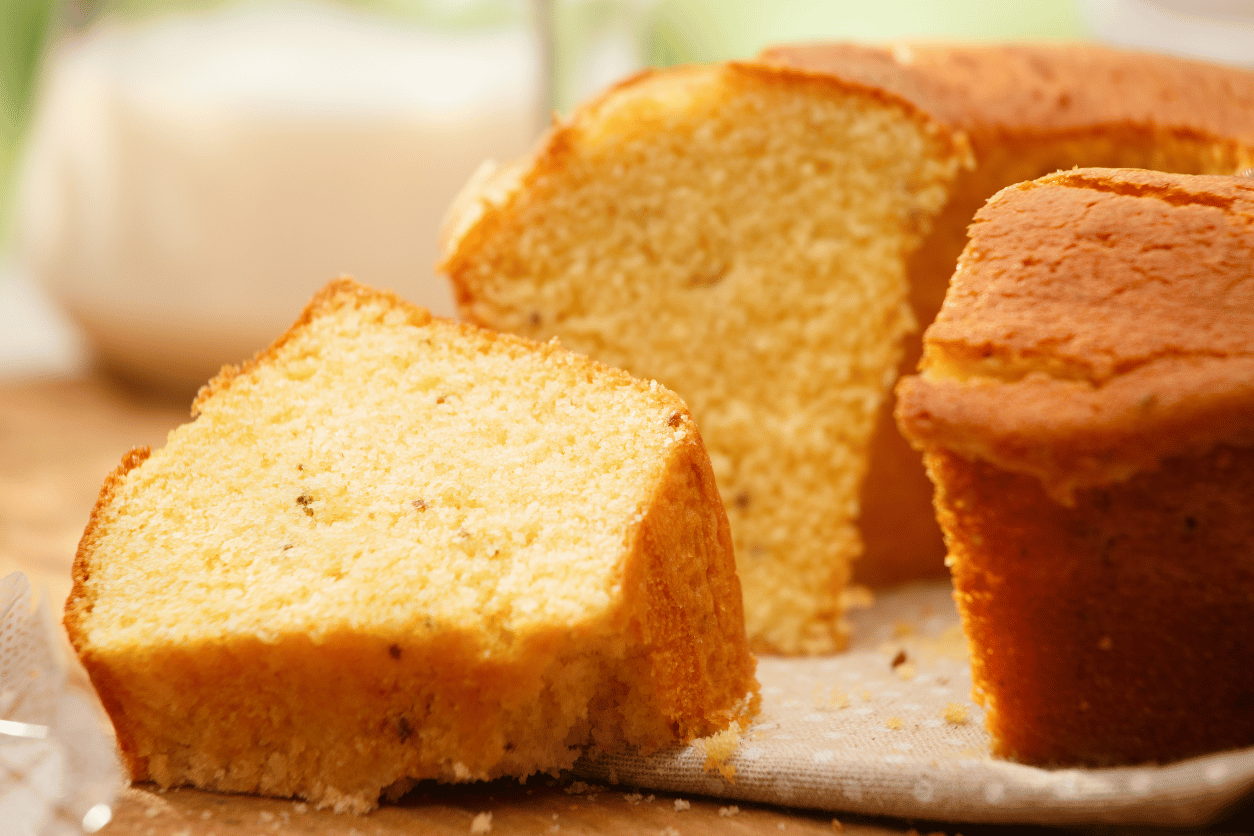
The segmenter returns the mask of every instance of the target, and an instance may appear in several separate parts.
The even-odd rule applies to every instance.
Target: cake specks
[[[312,496],[308,494],[301,494],[295,499],[296,504],[302,507],[306,515],[313,517],[314,513],[311,506],[314,500]]]
[[[424,511],[428,508],[428,504],[424,499],[420,498],[412,500],[411,504],[414,509],[418,511]]]
[[[680,412],[675,412],[668,418],[667,425],[673,428],[678,427],[682,422],[682,416]]]
[[[896,653],[891,662],[891,666],[894,670],[908,661],[906,650],[902,649]]]
[[[398,661],[402,655],[402,648],[397,644],[393,643],[388,646],[388,653],[391,658]]]

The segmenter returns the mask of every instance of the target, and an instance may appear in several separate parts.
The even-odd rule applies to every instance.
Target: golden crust
[[[1246,637],[1254,626],[1254,576],[1249,567],[1254,482],[1254,185],[1243,178],[1173,175],[1144,171],[1080,169],[1007,188],[981,209],[940,316],[926,333],[922,374],[900,381],[897,414],[903,433],[922,449],[936,487],[935,508],[947,542],[956,596],[972,652],[973,682],[998,754],[1038,765],[1105,765],[1174,759],[1254,742],[1253,681]]]
[[[1254,246],[1254,183],[1243,177],[1178,176],[1144,171],[1074,170],[1003,190],[979,212],[941,314],[927,332],[923,376],[900,384],[898,414],[904,431],[921,447],[941,446],[1043,479],[1051,493],[1066,499],[1075,488],[1109,483],[1154,466],[1163,459],[1222,443],[1254,444],[1254,275],[1249,268]]]
[[[939,120],[968,134],[980,159],[981,151],[1014,135],[1070,134],[1126,126],[1167,133],[1204,134],[1216,139],[1254,146],[1254,75],[1248,71],[1179,58],[1078,43],[1019,43],[979,46],[946,45],[922,42],[886,48],[848,44],[819,44],[780,46],[766,49],[759,58],[765,62],[829,73],[882,87],[922,107]]]
[[[927,454],[929,469],[938,483],[937,510],[950,543],[956,600],[970,644],[974,697],[985,706],[995,754],[1028,763],[1051,766],[1109,766],[1175,759],[1254,744],[1254,666],[1248,638],[1254,629],[1254,577],[1249,558],[1254,535],[1254,448],[1220,445],[1203,453],[1164,460],[1159,467],[1110,486],[1078,490],[1069,508],[1047,496],[1036,478],[938,448]]]

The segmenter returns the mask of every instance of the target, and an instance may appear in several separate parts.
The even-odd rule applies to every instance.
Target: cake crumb
[[[899,730],[904,727],[904,723],[900,717],[895,716],[888,719],[885,724],[886,727],[893,730]]]
[[[720,817],[731,817],[739,814],[739,810],[738,806],[731,805],[733,806],[720,807],[718,812],[719,812]]]
[[[298,802],[293,805],[294,810],[299,814],[304,814],[308,812],[308,805],[303,802]]]
[[[593,786],[582,781],[576,780],[563,789],[566,794],[583,794],[596,790]]]
[[[643,795],[637,792],[633,793],[625,794],[624,799],[630,804],[637,805],[643,801]]]
[[[682,811],[690,809],[690,803],[686,800],[676,798],[673,805],[676,812]]]
[[[480,812],[474,816],[470,826],[470,832],[473,834],[480,834],[492,832],[492,818],[493,814],[490,812]]]
[[[947,704],[942,713],[942,717],[946,723],[953,725],[962,725],[966,723],[968,719],[968,711],[966,706],[960,703],[952,702]]]
[[[843,824],[836,818],[831,819],[831,825],[832,829],[836,832],[843,832],[844,828]]]
[[[845,609],[868,609],[875,603],[875,596],[870,588],[862,585],[855,584],[846,587],[841,594],[841,602]]]
[[[704,771],[718,771],[724,779],[730,782],[734,782],[736,769],[726,761],[734,754],[739,744],[741,733],[741,729],[738,723],[733,722],[727,729],[705,738],[700,739],[696,742],[703,748],[706,754],[706,759],[703,767]]]

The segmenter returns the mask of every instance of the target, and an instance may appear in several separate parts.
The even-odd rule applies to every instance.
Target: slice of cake
[[[921,448],[936,487],[936,509],[947,540],[956,596],[971,649],[975,698],[985,703],[998,754],[1030,763],[1102,765],[1166,760],[1254,743],[1254,399],[1254,180],[1238,177],[1171,175],[1132,170],[1079,169],[1005,189],[979,212],[941,313],[926,335],[921,375],[900,382],[898,412],[903,432]]]
[[[340,279],[323,290],[284,337],[241,369],[229,367],[202,390],[193,407],[194,421],[173,431],[164,449],[133,451],[105,484],[79,548],[64,623],[113,721],[134,780],[305,798],[341,810],[364,811],[418,779],[457,781],[558,770],[586,750],[655,749],[722,730],[754,709],[756,689],[727,522],[701,440],[683,401],[665,389],[562,349],[442,320],[386,294]]]
[[[614,88],[552,129],[533,159],[475,181],[449,215],[444,268],[452,279],[462,315],[479,324],[534,337],[560,336],[565,345],[668,386],[684,396],[699,424],[731,522],[751,644],[760,651],[826,653],[843,646],[842,593],[859,546],[859,496],[872,429],[896,375],[904,337],[916,327],[907,299],[906,260],[947,198],[947,187],[969,158],[965,143],[897,96],[829,76],[750,63],[645,73]]]

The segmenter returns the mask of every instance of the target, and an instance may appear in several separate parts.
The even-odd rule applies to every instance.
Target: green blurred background
[[[882,0],[872,3],[835,0],[648,0],[634,4],[640,13],[645,63],[654,66],[752,56],[766,44],[809,39],[832,38],[873,41],[904,37],[940,37],[970,39],[1019,38],[1072,39],[1086,35],[1074,0]],[[32,110],[42,56],[55,38],[110,16],[133,18],[254,0],[0,0],[0,246],[8,240],[13,169]],[[405,25],[459,29],[516,24],[530,11],[522,0],[340,0],[347,5],[379,12]],[[586,42],[588,35],[616,16],[621,18],[625,0],[552,0],[556,44],[554,106],[565,112],[580,95],[571,74],[575,59],[567,45]]]

